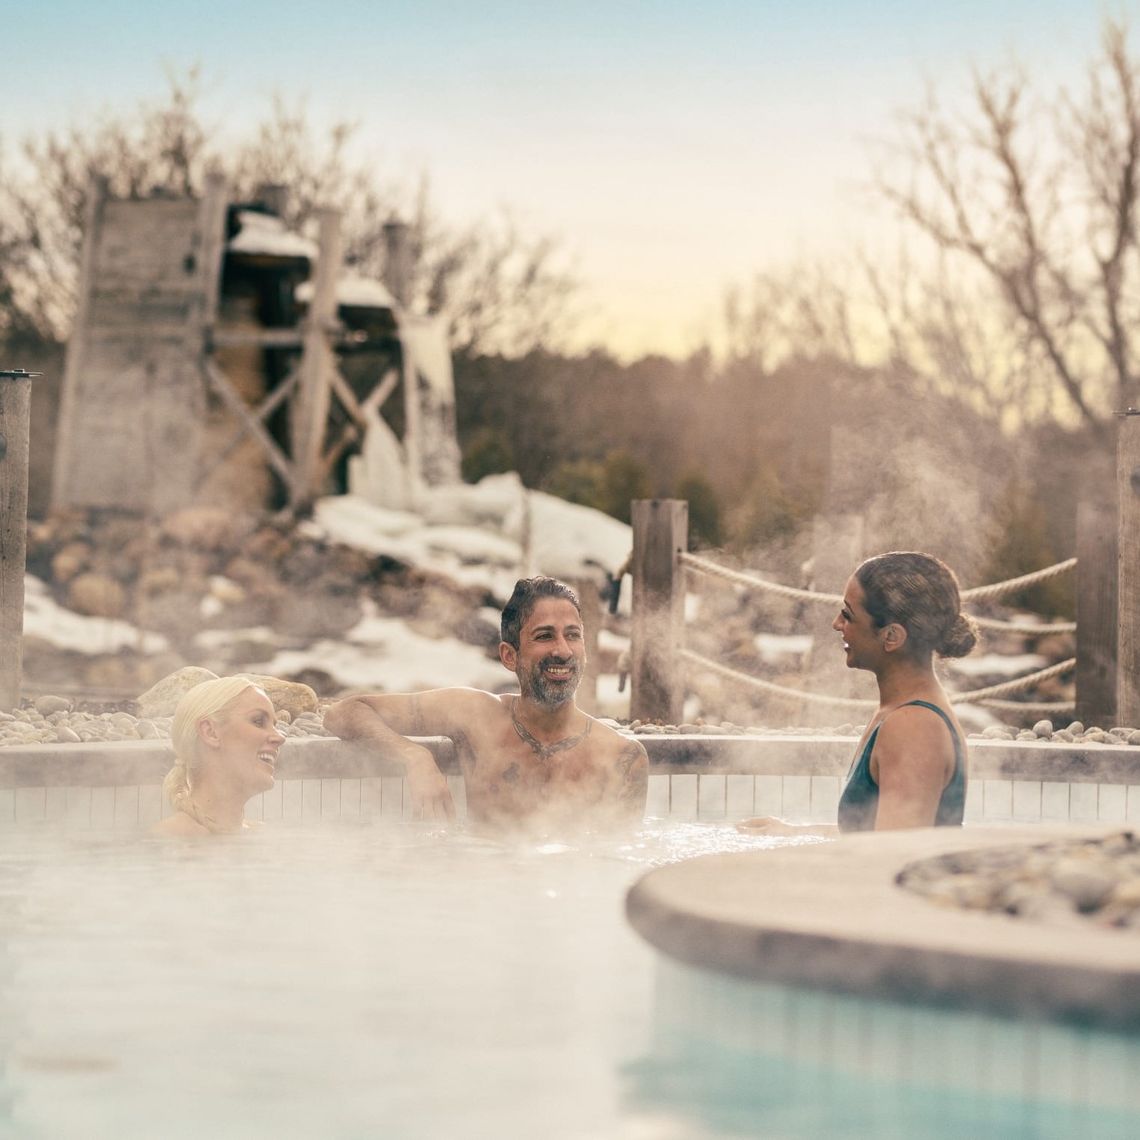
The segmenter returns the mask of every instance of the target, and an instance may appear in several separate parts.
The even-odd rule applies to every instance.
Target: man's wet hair
[[[576,609],[581,620],[581,606],[579,597],[575,590],[564,582],[544,575],[517,580],[511,596],[501,612],[501,640],[516,649],[520,647],[521,631],[539,600],[545,598],[563,599],[569,601]]]

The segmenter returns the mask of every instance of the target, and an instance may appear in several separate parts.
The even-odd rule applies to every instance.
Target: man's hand
[[[456,812],[452,796],[446,779],[440,771],[430,753],[425,751],[425,758],[406,763],[405,779],[411,803],[412,819],[450,820],[455,818]]]
[[[739,822],[736,826],[737,830],[749,834],[780,835],[795,835],[803,829],[776,817],[766,816],[752,818]]]

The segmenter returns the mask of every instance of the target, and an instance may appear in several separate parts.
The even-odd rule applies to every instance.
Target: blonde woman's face
[[[275,770],[280,748],[285,738],[278,729],[272,704],[262,690],[251,687],[243,692],[223,714],[214,720],[223,761],[228,775],[238,777],[256,792],[273,788]]]

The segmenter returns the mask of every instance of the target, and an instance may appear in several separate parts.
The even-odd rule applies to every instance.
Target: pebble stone
[[[169,737],[171,717],[136,717],[123,708],[107,712],[90,712],[74,708],[73,700],[46,693],[12,712],[0,711],[0,745],[33,743],[60,744],[97,740],[161,740]],[[699,720],[677,725],[645,720],[628,720],[602,717],[603,722],[619,730],[640,735],[862,736],[863,726],[848,722],[829,728],[789,725],[774,727]],[[970,739],[1095,745],[1105,747],[1123,746],[1140,747],[1140,729],[1118,724],[1105,729],[1097,725],[1086,727],[1078,720],[1056,729],[1049,720],[1040,720],[1031,729],[999,724],[991,725],[979,733],[970,733]],[[293,718],[284,709],[277,714],[277,727],[286,736],[328,736],[320,711],[304,712]]]
[[[1124,726],[1115,726],[1106,730],[1098,726],[1087,727],[1077,720],[1064,727],[1055,729],[1050,720],[1036,721],[1032,729],[999,724],[968,734],[970,739],[1047,743],[1121,745],[1140,746],[1140,729]],[[711,724],[699,722],[676,725],[638,719],[627,721],[603,718],[614,727],[640,735],[687,734],[834,736],[847,737],[862,736],[863,726],[846,723],[830,728],[794,726],[775,727],[761,726],[742,727],[728,722]]]
[[[1140,838],[1128,829],[1099,838],[1055,841],[1046,844],[959,852],[909,864],[898,874],[896,882],[940,905],[999,913],[1020,918],[1071,925],[1088,923],[1140,933]]]
[[[40,696],[32,703],[10,712],[0,712],[0,747],[39,744],[63,745],[98,741],[153,740],[170,739],[172,717],[139,718],[124,710],[96,713],[73,708],[73,702],[67,698]],[[287,712],[278,715],[277,726],[286,738],[328,736],[319,713],[305,713],[291,719]]]
[[[73,743],[90,739],[116,740],[169,738],[171,717],[138,718],[125,710],[97,713],[76,709],[70,698],[46,693],[12,712],[0,711],[0,746],[33,743]],[[679,725],[636,719],[600,718],[613,727],[639,735],[779,735],[859,737],[864,727],[847,722],[831,728],[796,726],[739,725],[732,722],[687,721]],[[1140,728],[1116,725],[1107,729],[1074,721],[1062,728],[1053,728],[1051,720],[1038,720],[1030,730],[1006,725],[993,725],[969,736],[973,739],[1140,747]],[[292,717],[285,710],[278,714],[277,725],[285,736],[331,736],[324,728],[321,711],[308,711]]]

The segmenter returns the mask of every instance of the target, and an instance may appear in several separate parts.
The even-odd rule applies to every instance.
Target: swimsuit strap
[[[943,721],[950,732],[954,745],[956,765],[960,763],[962,744],[960,735],[949,716],[940,706],[924,700],[916,699],[905,703],[898,707],[918,706],[928,709],[936,713]]]

